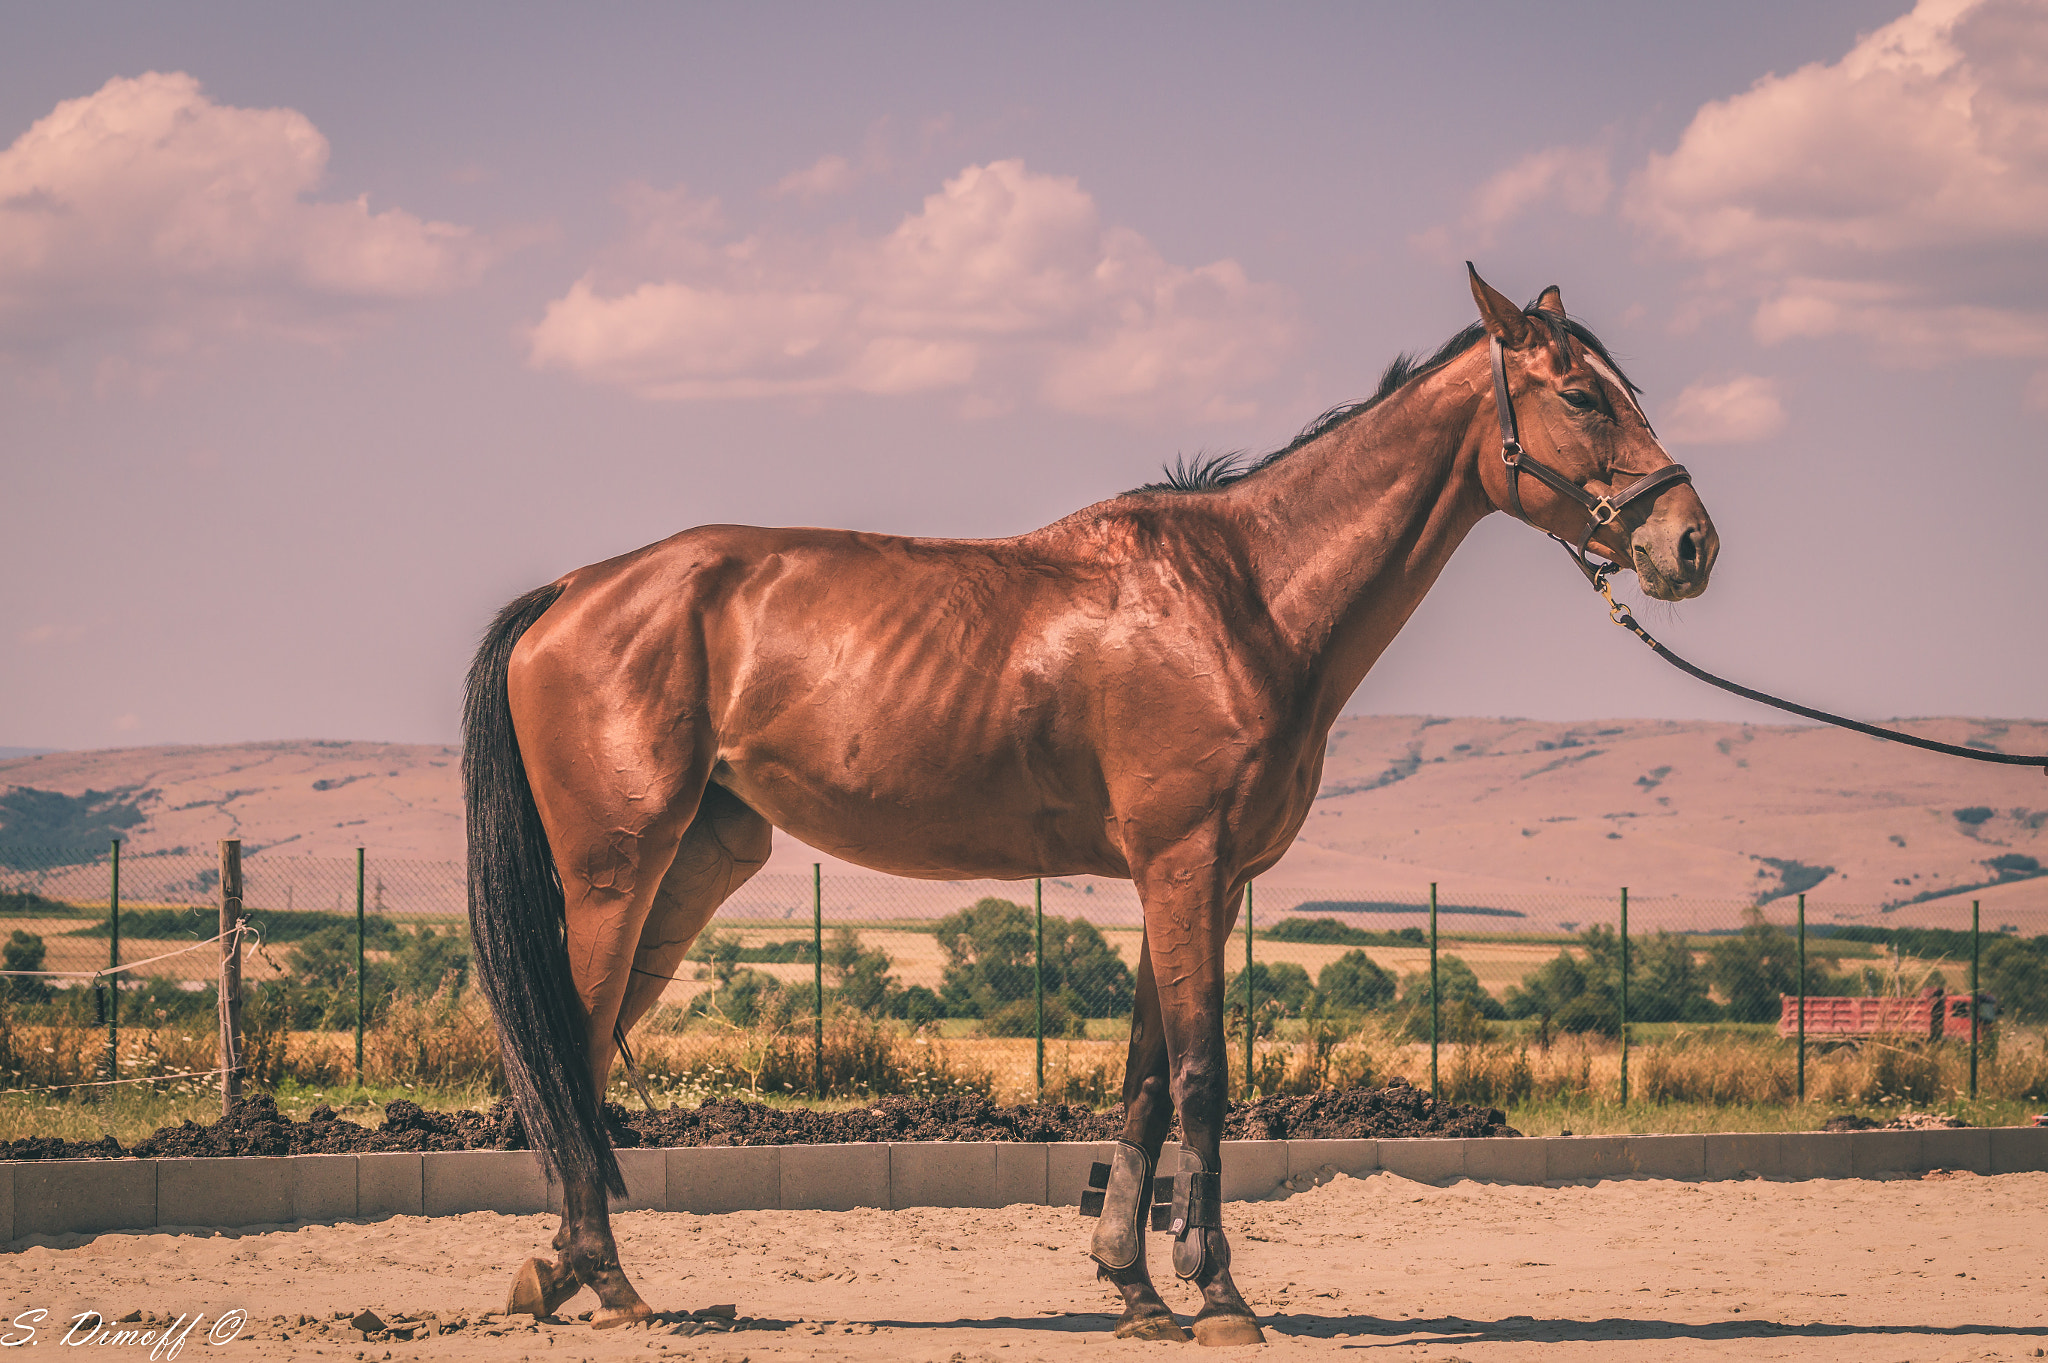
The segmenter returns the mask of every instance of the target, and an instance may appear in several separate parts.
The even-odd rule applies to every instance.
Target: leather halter
[[[1524,472],[1581,506],[1589,518],[1587,527],[1577,546],[1548,531],[1573,557],[1580,570],[1597,589],[1604,575],[1615,570],[1616,564],[1595,565],[1586,557],[1592,535],[1618,519],[1626,507],[1677,483],[1691,481],[1689,472],[1676,462],[1646,474],[1619,492],[1598,497],[1527,453],[1519,442],[1518,427],[1506,376],[1503,346],[1497,337],[1490,340],[1491,365],[1502,444],[1501,458],[1507,469],[1508,498],[1512,514],[1525,523],[1534,525],[1524,510],[1519,491],[1519,475]]]

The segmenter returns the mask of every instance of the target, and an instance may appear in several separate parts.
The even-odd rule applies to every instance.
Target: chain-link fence
[[[1403,1076],[1458,1100],[1507,1104],[1591,1096],[1624,1102],[1940,1101],[1965,1094],[2048,1100],[2038,1029],[2048,1021],[2048,936],[2022,937],[2013,924],[1974,924],[1970,907],[1923,906],[1906,927],[1892,909],[1779,898],[1763,904],[1645,894],[1488,896],[1418,885],[1415,895],[1350,898],[1258,882],[1226,951],[1227,1028],[1236,1092],[1296,1091]],[[1144,934],[1132,885],[1092,879],[931,883],[868,875],[762,875],[726,903],[631,1033],[640,1086],[676,1101],[720,1095],[988,1092],[1006,1100],[1117,1101]],[[499,1085],[495,1035],[471,978],[462,868],[456,863],[257,854],[243,860],[242,1071],[253,1083],[488,1091]],[[220,859],[213,849],[132,854],[0,847],[0,1090],[44,1090],[218,1070]]]

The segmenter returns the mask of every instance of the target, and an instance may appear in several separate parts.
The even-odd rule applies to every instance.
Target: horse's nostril
[[[1678,546],[1678,558],[1680,565],[1688,575],[1696,575],[1702,568],[1702,538],[1697,530],[1689,528],[1681,535]]]

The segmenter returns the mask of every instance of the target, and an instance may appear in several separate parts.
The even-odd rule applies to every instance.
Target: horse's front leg
[[[1090,1249],[1100,1276],[1116,1287],[1125,1306],[1115,1332],[1118,1338],[1185,1342],[1188,1337],[1154,1287],[1146,1260],[1147,1221],[1154,1198],[1154,1175],[1173,1111],[1168,1082],[1168,1060],[1158,995],[1148,951],[1141,947],[1137,976],[1137,992],[1124,1087],[1127,1121],[1107,1172],[1106,1186],[1090,1196],[1101,1198],[1100,1219]]]
[[[1212,884],[1197,876],[1161,876],[1145,888],[1146,926],[1167,1049],[1173,1101],[1180,1114],[1185,1152],[1182,1169],[1176,1170],[1168,1221],[1175,1275],[1199,1288],[1204,1302],[1192,1326],[1196,1340],[1208,1346],[1260,1343],[1265,1337],[1230,1275],[1230,1249],[1221,1224],[1220,1146],[1228,1104],[1228,1071],[1224,1030],[1224,949],[1236,915],[1240,886]]]

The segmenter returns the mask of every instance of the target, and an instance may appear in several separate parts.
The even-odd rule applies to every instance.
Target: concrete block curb
[[[1963,1128],[1959,1129],[1933,1129],[1920,1132],[1923,1167],[1970,1171],[1980,1174],[1992,1173],[1990,1128]]]
[[[1221,1152],[1221,1196],[1225,1202],[1256,1201],[1288,1196],[1292,1190],[1282,1187],[1283,1181],[1290,1177],[1288,1142],[1281,1140],[1223,1142]]]
[[[1872,1131],[1851,1133],[1848,1142],[1850,1175],[1860,1178],[1871,1177],[1883,1173],[1918,1171],[1927,1167],[1922,1161],[1921,1131]]]
[[[1372,1139],[1298,1139],[1285,1142],[1288,1154],[1288,1175],[1299,1187],[1304,1178],[1322,1182],[1331,1174],[1340,1173],[1353,1177],[1365,1177],[1379,1171],[1379,1141]]]
[[[737,1211],[780,1207],[780,1157],[782,1146],[755,1146],[751,1147],[692,1147],[669,1149],[666,1153],[667,1210],[700,1214],[719,1214]]]
[[[890,1209],[892,1202],[890,1189],[891,1147],[886,1144],[818,1145],[781,1147],[779,1205],[782,1209],[843,1211],[858,1208]]]
[[[384,1219],[396,1215],[424,1215],[423,1188],[423,1156],[415,1152],[390,1152],[356,1155],[358,1196],[357,1217],[366,1220]]]
[[[998,1197],[998,1146],[991,1142],[890,1143],[889,1147],[889,1196],[885,1205],[897,1209],[916,1207],[990,1208],[1005,1205]]]
[[[1283,1197],[1326,1183],[1336,1172],[1362,1178],[1379,1172],[1437,1184],[1463,1179],[1527,1186],[1632,1177],[1683,1180],[1865,1178],[1944,1167],[1989,1175],[2048,1171],[2048,1128],[1969,1128],[1948,1130],[1456,1139],[1428,1138],[1225,1142],[1223,1149],[1223,1195],[1231,1202]],[[545,1183],[533,1154],[517,1150],[150,1160],[104,1159],[0,1162],[0,1244],[33,1235],[277,1224],[492,1210],[513,1215],[560,1209],[560,1190]],[[615,1208],[712,1214],[757,1209],[821,1210],[1078,1204],[1092,1163],[1108,1161],[1114,1143],[937,1142],[619,1150],[628,1191]],[[1161,1174],[1179,1169],[1180,1146],[1162,1150]]]
[[[1851,1177],[1851,1148],[1849,1142],[1856,1133],[1809,1133],[1782,1133],[1779,1138],[1779,1168],[1775,1176],[1793,1180],[1826,1179],[1843,1179]]]
[[[156,1224],[161,1226],[228,1227],[286,1223],[293,1220],[293,1161],[288,1157],[236,1157],[228,1158],[165,1158],[157,1161]]]
[[[157,1221],[158,1161],[85,1159],[23,1162],[12,1164],[14,1192],[14,1239],[34,1234],[56,1234],[155,1228]]]
[[[1423,1182],[1440,1182],[1465,1176],[1465,1149],[1470,1142],[1461,1139],[1406,1138],[1378,1141],[1378,1160],[1383,1170],[1411,1180]]]
[[[548,1209],[548,1186],[536,1156],[526,1151],[461,1151],[453,1152],[426,1152],[423,1156],[423,1214],[431,1216],[452,1215],[475,1211],[491,1211],[508,1214],[542,1213]]]
[[[1464,1176],[1472,1180],[1519,1185],[1540,1184],[1547,1181],[1547,1144],[1542,1138],[1491,1138],[1466,1141]]]
[[[1627,1136],[1623,1138],[1622,1160],[1636,1176],[1683,1181],[1699,1181],[1704,1178],[1706,1157],[1706,1136],[1699,1134]]]
[[[1048,1182],[1047,1205],[1078,1208],[1082,1192],[1086,1190],[1090,1166],[1097,1162],[1108,1163],[1115,1148],[1115,1142],[1073,1142],[1048,1145]],[[1177,1159],[1178,1146],[1162,1147],[1161,1166],[1178,1169],[1177,1163],[1169,1164],[1169,1160]]]
[[[1715,1133],[1705,1138],[1705,1179],[1711,1181],[1774,1176],[1780,1167],[1780,1133]]]
[[[997,1205],[1047,1205],[1049,1198],[1049,1146],[1045,1144],[995,1143]]]
[[[358,1179],[359,1168],[358,1157],[344,1154],[298,1156],[289,1160],[292,1171],[292,1219],[304,1222],[330,1222],[356,1218],[359,1204]]]
[[[2048,1171],[2048,1127],[2034,1128],[1992,1128],[1988,1134],[1992,1174]]]

